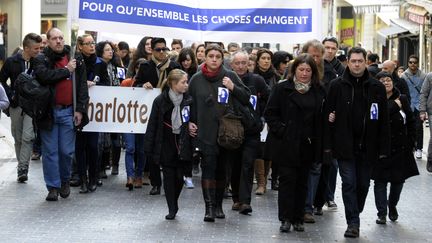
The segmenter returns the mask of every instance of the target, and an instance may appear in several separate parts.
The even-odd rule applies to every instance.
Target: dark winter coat
[[[55,60],[58,55],[53,52],[48,46],[43,53],[39,54],[36,58],[32,59],[35,77],[43,85],[49,85],[52,95],[52,102],[51,110],[45,118],[35,122],[40,129],[51,129],[53,124],[52,112],[55,105],[55,87],[57,83],[67,78],[70,78],[71,74],[67,68],[61,68],[55,69]],[[76,128],[80,129],[86,125],[89,121],[87,114],[87,109],[89,100],[86,71],[82,56],[80,53],[76,53],[75,58],[77,61],[77,65],[75,70],[76,84],[76,88],[75,92],[76,96],[76,106],[74,110],[83,114],[82,123]],[[70,47],[65,45],[63,53],[70,58]]]
[[[380,182],[392,182],[399,183],[412,176],[419,175],[419,172],[412,152],[415,147],[414,143],[416,134],[415,129],[415,119],[408,100],[405,95],[401,95],[397,89],[393,89],[393,93],[391,97],[389,97],[388,102],[389,119],[391,136],[391,154],[389,158],[383,159],[374,164],[371,178]],[[398,97],[402,105],[402,109],[397,105],[395,101]],[[400,111],[404,112],[406,116],[405,123]]]
[[[168,95],[169,88],[165,88],[160,95],[156,97],[153,103],[149,120],[145,136],[144,146],[144,150],[146,154],[151,160],[157,164],[168,165],[169,161],[161,161],[161,154],[165,152],[162,151],[163,145],[168,141],[163,141],[164,123],[164,117],[171,116],[174,106]],[[188,127],[189,122],[183,122],[180,133],[176,138],[178,142],[178,158],[182,161],[191,161],[192,157],[192,150]],[[192,98],[186,93],[183,98],[183,100],[180,105],[180,110],[182,111],[184,107],[191,106],[192,102]],[[168,124],[171,124],[170,120]]]
[[[343,75],[345,68],[339,60],[336,59],[338,58],[334,58],[331,62],[329,62],[326,60],[324,60],[324,76],[322,82],[327,91],[330,84],[330,82],[338,77]]]
[[[134,84],[134,87],[142,87],[144,83],[149,82],[150,82],[153,87],[156,88],[159,80],[159,75],[157,69],[156,63],[152,60],[150,60],[140,64],[139,69],[136,76],[136,80]],[[168,75],[171,70],[176,69],[181,69],[180,65],[178,63],[171,61],[168,66],[166,70]]]
[[[97,83],[97,85],[104,86],[115,86],[117,85],[113,85],[113,79],[112,81],[108,73],[107,66],[108,68],[108,63],[105,62],[102,58],[98,57],[97,56],[94,66],[94,76],[99,76],[99,80]],[[114,67],[113,69],[115,77],[118,78],[117,75],[117,68],[116,64],[112,63],[112,64]],[[121,81],[122,80],[118,79],[118,83],[120,86]]]
[[[378,73],[382,70],[378,67],[378,64],[374,63],[370,65],[367,68],[367,69],[372,77],[375,77],[377,73]]]
[[[302,133],[304,125],[303,114],[303,109],[295,98],[294,94],[298,93],[294,86],[292,79],[284,82],[280,83],[273,87],[264,115],[266,121],[269,127],[269,131],[273,136],[273,160],[278,162],[279,166],[301,166],[300,147],[302,143]],[[313,117],[313,137],[310,138],[314,149],[311,153],[314,153],[314,160],[310,162],[321,161],[322,155],[323,107],[325,96],[325,89],[321,86],[312,86],[308,92],[312,92],[315,99],[315,105]]]
[[[17,97],[15,94],[15,87],[14,85],[17,78],[19,74],[25,71],[25,61],[23,58],[21,53],[18,53],[6,59],[5,63],[4,63],[0,72],[0,81],[4,88],[8,98],[10,102],[10,106],[14,108],[18,106],[18,102]],[[10,85],[6,84],[8,79],[10,79]]]
[[[191,122],[195,123],[198,127],[198,135],[194,140],[196,144],[194,146],[198,147],[202,152],[208,155],[214,155],[218,153],[217,135],[219,126],[219,117],[220,109],[216,108],[221,106],[215,102],[217,102],[217,97],[215,97],[215,93],[217,94],[218,87],[224,87],[221,80],[225,77],[229,77],[234,84],[234,88],[232,92],[229,93],[229,99],[233,98],[243,105],[249,105],[250,92],[237,75],[237,74],[221,66],[219,74],[213,78],[208,78],[200,71],[195,74],[190,80],[189,91],[193,101],[191,108]]]
[[[343,75],[331,82],[326,101],[325,111],[326,123],[324,149],[332,151],[334,157],[341,160],[350,160],[354,158],[354,151],[361,151],[366,153],[366,161],[371,162],[377,161],[379,156],[390,156],[390,130],[388,122],[387,101],[385,88],[383,84],[375,79],[370,77],[366,69],[363,76],[359,78],[352,76],[348,67],[347,67]],[[354,112],[362,112],[353,109],[352,104],[353,104],[354,90],[352,83],[358,81],[363,83],[363,99],[365,110],[365,114],[359,114],[355,116],[363,116],[363,130],[358,132],[362,134],[359,146],[355,148],[354,141],[353,131],[358,128],[353,127],[353,123],[352,119]],[[370,112],[372,103],[378,104],[378,120],[371,119]],[[328,115],[335,110],[336,118],[334,123],[328,122]]]

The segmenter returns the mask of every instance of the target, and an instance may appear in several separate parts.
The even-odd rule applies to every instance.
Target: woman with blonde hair
[[[163,184],[169,213],[164,219],[171,220],[175,219],[178,209],[178,201],[183,185],[183,180],[184,170],[191,163],[192,153],[188,129],[188,125],[190,114],[191,97],[186,93],[188,89],[188,80],[187,73],[179,69],[174,69],[169,74],[161,87],[162,93],[154,100],[146,133],[146,138],[144,144],[144,149],[146,154],[154,163],[162,166],[163,170]]]

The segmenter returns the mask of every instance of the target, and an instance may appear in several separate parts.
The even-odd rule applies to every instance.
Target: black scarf
[[[65,45],[62,52],[60,53],[55,52],[49,47],[45,48],[44,51],[45,56],[49,59],[50,62],[54,64],[55,63],[61,60],[65,55],[69,55],[70,53],[70,46],[66,45]]]
[[[267,71],[263,72],[260,68],[257,67],[255,72],[259,75],[263,77],[268,85],[272,86],[273,85],[278,81],[275,78],[275,71],[271,66]]]

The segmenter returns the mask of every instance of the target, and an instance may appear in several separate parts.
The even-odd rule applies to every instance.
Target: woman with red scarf
[[[210,44],[205,51],[205,60],[201,70],[191,78],[190,83],[189,91],[193,101],[191,108],[191,114],[189,126],[190,135],[194,138],[195,146],[201,151],[202,155],[202,187],[205,204],[205,214],[204,221],[209,222],[214,222],[216,218],[225,218],[222,208],[222,204],[225,187],[225,165],[227,158],[228,151],[218,145],[217,139],[220,111],[230,103],[234,103],[242,105],[248,104],[250,95],[248,88],[242,83],[240,79],[235,73],[224,68],[222,64],[224,55],[221,47],[215,44]]]

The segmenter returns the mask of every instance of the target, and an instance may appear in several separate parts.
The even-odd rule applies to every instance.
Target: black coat
[[[388,100],[389,119],[391,135],[391,154],[389,158],[383,159],[374,164],[371,178],[381,182],[401,182],[412,176],[419,175],[419,172],[412,152],[415,147],[414,143],[416,135],[415,128],[415,119],[408,100],[405,95],[401,95],[397,89],[394,89],[392,95]],[[401,109],[394,100],[399,98],[403,107]],[[404,112],[406,116],[405,123],[400,111]]]
[[[36,58],[32,59],[35,77],[43,85],[49,85],[52,94],[52,104],[51,109],[53,109],[55,104],[55,87],[57,83],[72,76],[67,68],[55,68],[55,53],[48,47],[44,49],[44,53],[39,54]],[[86,71],[86,68],[81,54],[77,52],[74,57],[77,61],[77,65],[75,71],[76,88],[75,92],[76,96],[76,106],[74,110],[83,114],[82,123],[76,128],[80,129],[86,125],[89,121],[87,111],[89,100]],[[51,129],[53,123],[52,110],[46,117],[36,122],[38,127],[44,129]],[[70,47],[65,45],[64,52],[69,58]]]
[[[140,64],[139,69],[137,73],[136,78],[134,85],[134,87],[142,87],[144,83],[149,82],[150,82],[153,87],[156,88],[159,80],[159,75],[157,69],[156,62],[155,64],[153,60],[149,60]],[[168,75],[171,70],[176,69],[181,69],[180,65],[176,62],[170,61],[169,65],[166,70]]]
[[[300,150],[304,122],[302,113],[303,109],[294,98],[294,94],[298,92],[295,88],[292,80],[288,80],[274,86],[264,113],[265,118],[269,127],[269,132],[274,136],[273,144],[274,153],[272,159],[278,162],[279,166],[300,166],[301,161]],[[325,96],[325,89],[321,86],[312,86],[308,92],[312,92],[315,98],[315,107],[313,116],[314,118],[312,144],[314,148],[314,161],[310,162],[316,162],[321,161],[322,155],[323,107]]]
[[[144,146],[144,150],[148,156],[152,159],[152,161],[158,164],[166,165],[167,161],[160,161],[161,155],[164,151],[162,151],[164,140],[163,142],[164,117],[171,114],[174,106],[168,95],[169,88],[166,88],[153,102],[152,108],[145,136]],[[183,122],[179,136],[178,151],[178,158],[182,161],[191,161],[192,157],[192,152],[191,141],[188,129],[188,122]],[[189,112],[192,102],[192,98],[186,93],[183,98],[183,100],[180,105],[180,110],[183,110],[183,108],[189,106]]]
[[[325,116],[327,119],[331,112],[335,111],[336,117],[335,122],[331,123],[326,119],[324,150],[331,149],[334,157],[343,160],[350,160],[354,158],[354,144],[353,129],[357,129],[352,127],[353,123],[352,119],[354,112],[359,112],[358,110],[354,110],[352,106],[354,94],[354,88],[351,81],[357,79],[352,76],[348,67],[343,75],[331,82],[325,105]],[[375,79],[370,77],[366,69],[364,75],[356,80],[363,83],[363,88],[364,92],[363,101],[366,108],[365,114],[359,114],[364,117],[361,142],[362,144],[361,151],[365,152],[367,161],[372,162],[377,161],[379,156],[390,156],[390,130],[388,122],[387,101],[385,88],[383,84]],[[370,109],[373,103],[378,104],[378,119],[374,120],[370,119]]]
[[[375,77],[377,73],[378,73],[382,70],[378,67],[378,64],[374,63],[370,65],[367,68],[367,69],[372,77]]]
[[[19,74],[25,71],[25,61],[23,58],[21,53],[18,53],[6,59],[5,63],[4,63],[0,72],[0,81],[4,88],[8,98],[10,102],[10,106],[14,108],[18,106],[18,102],[17,97],[15,94],[15,87],[14,85],[17,78]],[[6,83],[9,78],[10,80],[10,86]]]

